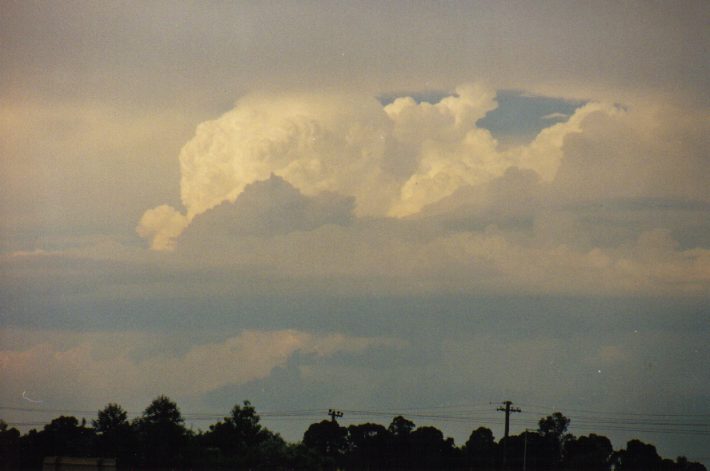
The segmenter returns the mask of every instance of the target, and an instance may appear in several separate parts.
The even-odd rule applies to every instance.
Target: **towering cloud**
[[[502,152],[490,132],[477,126],[477,122],[497,106],[494,91],[479,84],[459,86],[455,93],[434,104],[403,97],[383,106],[376,98],[353,95],[317,94],[250,95],[239,100],[234,109],[215,120],[200,124],[193,139],[184,146],[179,156],[181,172],[181,196],[185,213],[164,204],[145,212],[137,229],[141,236],[150,240],[153,249],[164,250],[174,248],[178,237],[195,217],[224,202],[234,202],[250,183],[267,180],[273,173],[307,196],[315,196],[322,192],[332,192],[355,198],[355,215],[402,217],[416,213],[424,207],[452,194],[461,186],[482,184],[502,176],[511,165],[529,168],[550,179],[556,170],[564,136],[579,129],[579,123],[586,114],[606,108],[599,105],[587,105],[567,122],[557,124],[544,131],[530,146]]]

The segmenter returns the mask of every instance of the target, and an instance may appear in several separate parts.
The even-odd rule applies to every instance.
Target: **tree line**
[[[185,427],[185,421],[176,403],[165,396],[158,396],[135,420],[129,420],[126,412],[119,404],[109,404],[100,411],[90,425],[71,416],[57,417],[39,431],[34,429],[24,435],[0,420],[0,469],[41,469],[44,456],[116,457],[119,469],[143,470],[172,469],[377,470],[382,469],[525,470],[707,471],[703,464],[690,462],[682,456],[674,460],[661,458],[653,445],[631,439],[623,449],[614,450],[608,438],[598,434],[576,437],[567,432],[571,420],[558,412],[539,420],[538,429],[496,440],[491,430],[484,427],[474,429],[464,446],[458,446],[434,426],[418,426],[403,416],[394,417],[389,425],[366,423],[343,427],[334,419],[310,424],[299,443],[290,443],[260,424],[260,417],[249,401],[234,406],[229,415],[203,431],[194,432]]]

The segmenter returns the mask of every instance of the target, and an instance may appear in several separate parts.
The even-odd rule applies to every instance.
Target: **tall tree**
[[[348,449],[350,457],[349,464],[355,469],[381,469],[386,467],[387,460],[389,453],[389,443],[391,435],[385,427],[379,424],[366,423],[358,425],[352,425],[348,427]]]
[[[526,469],[530,471],[549,471],[555,468],[555,455],[553,447],[551,447],[549,438],[545,438],[538,432],[526,431],[518,435],[510,435],[509,437],[501,439],[501,444],[498,449],[501,449],[504,442],[506,470],[515,470],[522,469],[524,461],[526,464]]]
[[[44,456],[76,456],[80,457],[91,456],[93,453],[95,435],[93,430],[85,426],[85,420],[80,423],[76,417],[60,416],[46,425],[40,434],[40,442],[44,449]]]
[[[437,428],[430,426],[418,427],[410,436],[412,447],[412,455],[414,459],[412,464],[412,468],[419,469],[451,469],[453,459],[455,456],[453,439],[449,438],[445,439],[443,433]]]
[[[134,430],[131,427],[127,417],[127,412],[119,405],[114,403],[110,403],[97,413],[97,418],[92,423],[98,435],[97,440],[97,452],[100,456],[117,458],[118,467],[125,468],[137,463],[136,462],[136,455],[137,441]]]
[[[286,445],[279,435],[271,432],[260,425],[260,418],[255,409],[249,401],[244,401],[242,406],[237,404],[232,409],[230,415],[223,420],[211,426],[209,431],[205,434],[204,439],[208,446],[218,448],[223,457],[224,465],[240,468],[249,468],[266,463],[276,463],[285,460],[287,449]]]
[[[415,426],[414,422],[407,419],[402,416],[394,417],[388,428],[389,432],[396,437],[406,437],[414,430]]]
[[[391,451],[390,458],[390,464],[392,468],[406,469],[412,467],[413,460],[411,435],[416,426],[413,422],[401,416],[396,416],[389,425],[387,430],[391,433],[390,447]]]
[[[484,427],[480,427],[473,431],[465,445],[464,449],[469,465],[474,469],[488,470],[494,468],[498,451],[492,431]]]
[[[570,423],[570,419],[566,417],[560,412],[556,412],[551,415],[540,419],[538,425],[538,430],[539,434],[543,439],[544,446],[546,449],[543,453],[550,458],[549,466],[556,467],[562,462],[562,453],[565,442],[573,437],[566,433]]]
[[[303,439],[304,446],[315,451],[325,458],[327,467],[335,467],[341,463],[347,450],[347,430],[334,421],[324,420],[318,423],[311,424],[304,434]]]
[[[613,448],[610,441],[607,437],[591,434],[588,436],[582,436],[577,439],[568,440],[564,447],[563,468],[569,470],[602,471],[608,471],[611,466],[611,457],[613,452]]]
[[[97,419],[92,420],[92,424],[98,433],[108,432],[129,426],[127,418],[127,412],[119,405],[114,403],[110,403],[97,413]]]
[[[707,471],[705,466],[697,462],[690,462],[687,458],[683,456],[679,456],[674,464],[671,468],[674,471]]]
[[[0,419],[0,470],[12,470],[20,468],[20,448],[19,444],[20,436],[20,432],[15,428],[10,428],[6,422]]]
[[[232,409],[230,417],[226,418],[225,421],[234,432],[235,438],[240,446],[244,448],[256,446],[268,437],[260,423],[260,417],[256,413],[255,409],[247,399],[242,406],[236,405]]]
[[[540,419],[538,423],[539,427],[538,428],[539,433],[544,437],[552,437],[559,441],[563,439],[570,423],[570,419],[566,417],[560,412],[556,412],[551,415]]]
[[[644,443],[639,440],[632,440],[627,443],[626,448],[615,453],[613,459],[614,469],[618,471],[660,471],[664,468],[662,459],[658,454],[654,445]]]
[[[135,424],[141,447],[143,462],[150,468],[166,468],[183,466],[185,462],[188,438],[188,434],[184,426],[184,420],[176,404],[166,396],[162,395],[152,401]]]

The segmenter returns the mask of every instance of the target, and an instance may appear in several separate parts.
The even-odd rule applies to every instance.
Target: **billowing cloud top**
[[[328,94],[253,95],[242,98],[233,109],[217,119],[200,124],[194,137],[183,147],[180,156],[183,212],[166,205],[145,211],[137,230],[158,251],[171,250],[182,243],[201,259],[228,260],[237,266],[260,266],[291,277],[312,276],[398,280],[391,289],[498,291],[515,286],[536,292],[667,292],[702,293],[710,277],[705,216],[710,206],[710,194],[703,176],[710,172],[706,151],[707,132],[692,112],[660,102],[624,106],[595,102],[580,104],[565,121],[549,123],[530,142],[504,146],[478,122],[497,107],[495,91],[480,84],[468,84],[434,103],[403,96],[385,104],[369,96]]]
[[[355,197],[355,215],[402,217],[416,214],[423,208],[453,194],[458,188],[483,184],[500,177],[512,166],[535,170],[546,182],[553,179],[562,158],[562,146],[567,135],[579,132],[582,119],[596,112],[610,118],[623,112],[613,106],[590,103],[577,111],[569,120],[547,128],[529,145],[502,151],[489,131],[477,126],[477,122],[496,107],[495,91],[480,84],[458,86],[455,93],[434,104],[403,96],[384,106],[372,96],[317,94],[250,95],[239,100],[234,109],[217,119],[200,124],[194,137],[182,149],[180,155],[182,212],[164,204],[145,212],[137,229],[141,236],[150,240],[153,249],[173,250],[177,239],[196,217],[224,202],[234,202],[249,184],[268,179],[273,173],[307,196],[314,196],[325,191]]]

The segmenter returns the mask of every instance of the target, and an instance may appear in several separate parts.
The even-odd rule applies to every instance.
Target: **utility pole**
[[[505,430],[503,442],[503,470],[506,466],[506,451],[507,439],[509,435],[509,421],[510,413],[521,412],[521,409],[516,407],[511,407],[513,402],[508,400],[503,402],[504,407],[498,407],[496,411],[501,411],[505,412]]]
[[[523,463],[523,471],[526,471],[527,453],[528,434],[528,430],[526,427],[525,434],[524,448]]]
[[[337,410],[331,409],[329,409],[328,414],[331,418],[331,422],[335,423],[336,421],[336,417],[339,418],[343,416],[343,412]]]
[[[502,403],[506,406],[504,407],[498,407],[496,411],[501,411],[505,412],[505,429],[504,438],[507,438],[509,435],[509,421],[510,413],[515,412],[521,412],[521,409],[516,407],[511,407],[513,403],[509,400]]]

